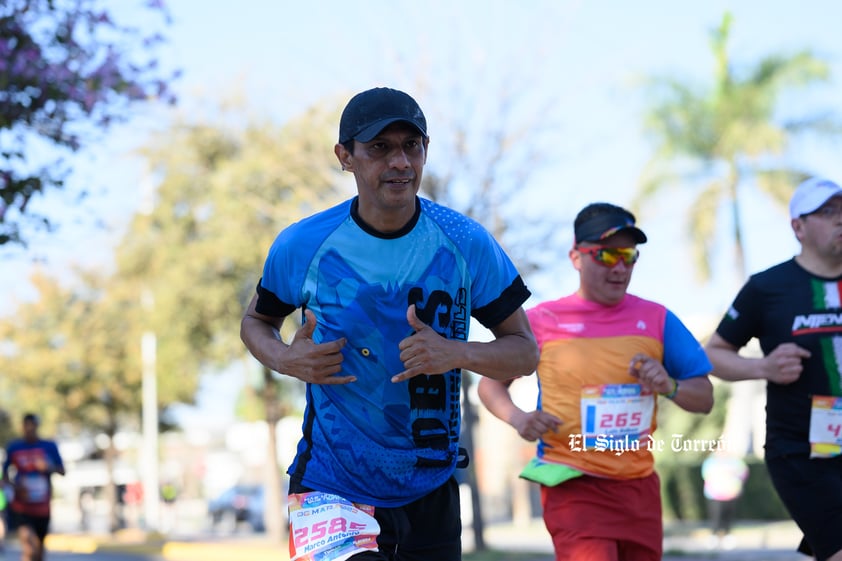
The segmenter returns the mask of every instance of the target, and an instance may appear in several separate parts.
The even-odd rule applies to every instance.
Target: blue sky
[[[436,150],[448,118],[457,118],[472,110],[473,119],[494,119],[481,111],[501,84],[521,92],[525,99],[554,100],[550,119],[559,124],[560,139],[552,149],[552,164],[540,172],[537,189],[523,205],[552,210],[560,228],[568,228],[578,208],[596,199],[627,204],[650,149],[640,129],[641,96],[631,86],[642,74],[671,74],[702,83],[710,80],[713,64],[707,39],[727,9],[735,15],[731,47],[735,61],[754,62],[761,55],[809,48],[832,61],[836,81],[797,102],[842,106],[842,42],[839,38],[842,3],[832,1],[585,2],[581,1],[358,1],[288,2],[277,0],[243,0],[235,4],[214,0],[170,0],[173,20],[162,62],[185,72],[177,86],[182,114],[199,115],[222,96],[243,98],[251,114],[279,120],[293,116],[313,102],[326,97],[347,95],[375,85],[390,85],[416,93],[419,83],[426,84],[418,97],[430,120],[431,160],[442,157]],[[149,130],[166,126],[160,112],[119,127],[75,158],[76,170],[68,193],[49,195],[36,205],[58,212],[73,199],[74,188],[87,184],[94,194],[82,207],[82,217],[65,222],[57,236],[36,236],[28,250],[5,250],[0,290],[5,294],[0,313],[11,311],[15,299],[32,296],[26,278],[34,265],[59,273],[72,263],[108,267],[111,248],[140,199],[141,167],[128,151],[141,143]],[[685,196],[666,195],[638,219],[650,237],[632,282],[632,292],[659,300],[685,318],[718,316],[725,309],[736,288],[727,252],[717,256],[714,281],[704,286],[695,282],[684,238]],[[750,196],[746,225],[749,270],[755,271],[791,256],[797,249],[785,210],[775,208],[757,196]],[[558,247],[558,268],[528,281],[538,300],[560,296],[575,289],[576,280],[563,247]],[[842,180],[842,159],[834,156],[840,146],[802,145],[792,156],[816,173]],[[95,218],[106,228],[88,227]]]

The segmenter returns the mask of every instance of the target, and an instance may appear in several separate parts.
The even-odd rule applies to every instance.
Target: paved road
[[[233,536],[195,535],[171,536],[162,549],[151,553],[151,548],[139,551],[136,547],[131,554],[125,552],[130,548],[116,549],[113,542],[102,543],[90,536],[56,534],[52,538],[48,561],[242,561],[284,561],[288,558],[283,547],[269,543],[262,535],[243,535]],[[668,524],[665,528],[665,561],[808,561],[807,557],[793,551],[802,536],[792,522],[757,523],[743,522],[735,526],[732,539],[725,548],[713,547],[708,530],[700,526]],[[533,561],[553,561],[552,544],[541,520],[536,519],[524,524],[491,524],[484,531],[486,546],[492,550],[512,552],[512,557],[523,559],[523,553],[534,553]],[[466,553],[472,551],[474,542],[469,527],[463,534]],[[13,550],[6,553],[6,559],[17,559],[20,555]]]
[[[48,551],[45,557],[47,561],[166,561],[163,557],[151,555],[133,554],[103,551],[101,552],[96,551],[91,553],[78,553],[59,551]],[[6,546],[5,555],[0,554],[0,559],[12,561],[20,560],[20,550],[14,545]],[[231,560],[235,561],[236,557]]]
[[[710,533],[706,528],[695,525],[667,524],[665,528],[664,561],[808,561],[809,558],[794,551],[801,538],[800,531],[791,521],[769,523],[745,522],[736,525],[731,540],[722,547],[712,541]],[[546,552],[547,556],[539,561],[553,561],[551,542],[541,521],[535,520],[528,524],[519,526],[503,525],[490,526],[485,533],[488,547],[501,550]],[[472,541],[470,531],[466,531],[466,549],[470,548]]]

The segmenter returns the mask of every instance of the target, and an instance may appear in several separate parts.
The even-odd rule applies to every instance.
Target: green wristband
[[[672,390],[668,393],[663,393],[659,394],[666,398],[671,400],[675,397],[677,393],[679,388],[679,384],[677,380],[675,378],[671,378],[672,382],[673,382],[673,386]]]

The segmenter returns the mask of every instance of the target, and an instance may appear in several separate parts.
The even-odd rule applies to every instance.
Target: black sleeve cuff
[[[254,309],[260,314],[272,317],[285,317],[292,313],[296,308],[296,306],[283,302],[273,293],[263,287],[259,280],[256,289],[258,298]]]
[[[472,314],[483,326],[490,329],[500,324],[525,303],[532,294],[525,285],[521,276],[517,276],[509,287],[507,287],[499,297],[483,307],[475,309]]]

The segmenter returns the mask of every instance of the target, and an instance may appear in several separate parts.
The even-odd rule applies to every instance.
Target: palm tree
[[[750,184],[779,203],[785,205],[795,185],[809,174],[784,159],[789,143],[800,133],[840,132],[840,125],[828,114],[818,113],[787,120],[781,119],[778,112],[780,99],[790,89],[809,86],[829,78],[829,65],[806,50],[792,55],[770,55],[739,72],[727,50],[733,17],[727,12],[718,27],[711,32],[711,47],[715,62],[714,84],[710,87],[696,87],[673,78],[653,78],[650,83],[654,101],[646,113],[645,129],[656,145],[655,154],[645,168],[634,204],[637,209],[665,188],[679,184],[695,191],[695,199],[689,210],[687,225],[693,251],[695,267],[702,280],[709,280],[711,253],[719,220],[725,212],[733,243],[735,269],[740,283],[747,277],[739,195]]]
[[[666,188],[676,186],[693,190],[693,201],[688,211],[687,225],[696,271],[703,281],[710,280],[711,258],[718,226],[729,227],[733,248],[735,285],[741,284],[748,277],[742,226],[741,195],[750,185],[781,205],[786,205],[794,186],[810,174],[785,158],[789,144],[801,133],[839,133],[842,128],[829,113],[818,112],[794,118],[781,118],[778,110],[783,94],[792,89],[813,85],[830,78],[828,65],[807,50],[790,55],[769,55],[754,65],[737,68],[730,56],[728,45],[733,18],[727,12],[711,34],[711,47],[715,62],[714,82],[710,87],[697,87],[672,78],[653,78],[649,83],[654,101],[646,113],[645,129],[655,143],[656,151],[644,170],[632,208],[639,209]],[[752,425],[745,418],[753,402],[762,398],[762,384],[745,383],[734,387],[728,404],[724,433],[733,444],[748,452],[751,445]]]

